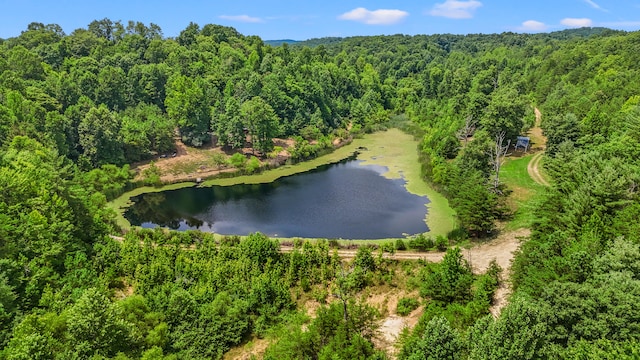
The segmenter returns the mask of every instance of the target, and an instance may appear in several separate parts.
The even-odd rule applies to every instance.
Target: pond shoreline
[[[430,230],[427,234],[432,236],[445,235],[455,227],[455,218],[446,198],[428,185],[420,176],[420,167],[416,150],[417,143],[412,136],[397,129],[391,129],[386,131],[366,135],[336,149],[332,152],[313,159],[292,165],[285,165],[264,171],[254,175],[242,175],[233,177],[208,179],[200,183],[192,182],[185,182],[156,187],[149,186],[137,188],[125,193],[106,205],[117,213],[116,222],[125,231],[131,228],[131,224],[124,218],[124,213],[128,207],[132,205],[131,198],[146,193],[152,193],[198,186],[204,187],[219,186],[229,186],[239,184],[253,184],[270,183],[280,178],[309,171],[324,165],[334,164],[358,154],[358,159],[363,161],[363,167],[369,164],[384,166],[389,170],[382,175],[388,178],[404,178],[406,190],[413,194],[427,196],[430,201],[427,205],[427,216],[425,221]]]

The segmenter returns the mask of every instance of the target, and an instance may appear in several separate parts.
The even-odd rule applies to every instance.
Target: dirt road
[[[527,170],[531,178],[537,183],[544,186],[550,186],[549,182],[541,175],[540,168],[540,164],[544,151],[546,148],[546,138],[543,134],[542,130],[540,126],[542,118],[542,114],[538,108],[534,108],[535,117],[536,119],[534,127],[529,130],[529,135],[531,138],[533,144],[532,151],[537,152],[531,159],[527,166]]]
[[[510,269],[510,264],[514,251],[518,249],[521,239],[526,238],[531,232],[527,229],[522,229],[514,231],[503,232],[496,238],[471,248],[463,250],[463,254],[472,267],[474,273],[483,273],[488,267],[491,261],[495,259],[499,266],[506,270]],[[432,262],[440,262],[445,254],[442,252],[414,252],[402,251],[393,254],[387,253],[382,254],[384,258],[400,260],[416,260],[420,259]],[[356,256],[357,250],[353,249],[340,249],[336,251],[341,259],[351,259]],[[285,253],[293,251],[292,246],[281,246],[281,252]]]
[[[491,261],[495,259],[499,266],[506,270],[510,269],[510,264],[514,252],[519,246],[521,240],[529,236],[530,232],[527,228],[514,231],[504,232],[496,238],[480,244],[472,248],[463,250],[463,254],[472,267],[474,273],[483,273],[488,267]],[[400,260],[416,260],[420,259],[432,262],[438,262],[442,260],[445,252],[416,252],[403,251],[392,254],[388,253],[383,254],[384,258]],[[356,249],[337,249],[338,256],[343,259],[351,259],[355,258],[357,251]],[[284,253],[288,253],[293,251],[293,247],[282,245],[280,251]],[[110,238],[120,242],[124,241],[124,237],[110,235]],[[188,250],[193,250],[193,247],[187,247]]]
[[[542,158],[543,153],[536,153],[532,158],[528,164],[527,170],[531,178],[537,183],[544,186],[550,186],[549,182],[541,175],[539,167],[540,167],[540,162]]]

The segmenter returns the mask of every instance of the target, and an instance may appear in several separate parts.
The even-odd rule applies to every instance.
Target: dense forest
[[[307,42],[272,46],[228,27],[191,24],[175,38],[165,38],[157,25],[102,19],[66,35],[58,25],[33,23],[17,37],[0,40],[0,343],[0,359],[220,359],[229,349],[255,338],[270,338],[265,359],[381,359],[390,356],[373,345],[380,313],[359,299],[363,291],[378,285],[405,287],[419,294],[399,301],[399,313],[424,305],[424,312],[417,326],[400,337],[398,359],[637,358],[640,354],[640,85],[640,33],[591,28],[541,34],[385,36],[317,39]],[[176,135],[188,146],[201,147],[214,140],[229,149],[243,147],[248,132],[256,155],[263,157],[273,150],[275,137],[295,138],[295,151],[301,160],[331,146],[332,138],[352,136],[398,126],[418,137],[424,178],[448,197],[461,226],[450,237],[478,239],[495,231],[496,222],[512,216],[505,200],[510,191],[500,180],[491,149],[502,147],[534,125],[534,106],[543,113],[542,127],[548,139],[544,168],[553,180],[535,208],[531,235],[516,254],[510,277],[513,294],[497,319],[488,313],[501,271],[497,265],[475,275],[457,247],[448,249],[442,263],[397,263],[363,246],[352,261],[341,261],[330,247],[331,241],[297,242],[294,251],[280,254],[278,242],[257,233],[244,239],[192,232],[133,230],[120,239],[108,236],[120,233],[105,203],[131,186],[130,164],[174,151]],[[321,305],[314,317],[305,316],[304,299],[316,299]]]

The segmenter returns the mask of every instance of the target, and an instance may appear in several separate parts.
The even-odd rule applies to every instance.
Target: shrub
[[[239,153],[234,153],[229,159],[229,164],[234,167],[239,169],[243,169],[247,161],[246,157],[243,154]]]
[[[327,290],[323,288],[317,288],[313,290],[312,295],[315,301],[319,302],[317,303],[325,304],[327,298],[329,294]]]
[[[302,248],[305,242],[303,239],[299,238],[295,238],[293,241],[293,247],[297,249]]]
[[[283,147],[279,146],[275,146],[273,150],[267,154],[267,156],[269,159],[273,159],[277,158],[278,154],[284,150]]]
[[[459,227],[447,233],[447,238],[451,239],[457,242],[465,240],[468,238],[468,234],[464,228]]]
[[[225,235],[227,236],[223,236],[220,241],[221,245],[231,246],[235,246],[239,244],[241,240],[241,238],[239,236],[235,235]]]
[[[439,251],[446,251],[448,247],[449,243],[448,239],[446,237],[442,236],[438,236],[436,239],[435,245]]]
[[[396,310],[396,313],[401,316],[406,316],[409,314],[419,306],[419,302],[417,299],[413,298],[403,297],[398,302]]]
[[[218,168],[224,167],[228,162],[227,157],[222,153],[216,152],[211,155],[211,159],[210,159],[214,166]]]
[[[394,253],[396,249],[394,243],[392,242],[385,242],[380,245],[380,250],[381,248],[382,252],[390,253]]]
[[[257,157],[253,156],[251,158],[246,165],[246,167],[245,169],[247,173],[252,173],[258,170],[261,166],[261,164]]]
[[[406,250],[406,246],[405,242],[401,239],[397,239],[395,243],[395,249],[400,251],[405,250]]]
[[[424,251],[432,249],[434,247],[434,243],[432,237],[428,237],[423,234],[419,234],[413,239],[409,241],[409,247],[420,251]]]
[[[308,277],[304,277],[304,275],[300,280],[300,286],[301,288],[305,293],[311,290],[311,285]]]
[[[151,162],[148,168],[142,171],[142,176],[143,174],[144,179],[143,181],[144,185],[153,186],[159,186],[162,184],[160,178],[161,173],[160,169],[156,166],[154,161]]]

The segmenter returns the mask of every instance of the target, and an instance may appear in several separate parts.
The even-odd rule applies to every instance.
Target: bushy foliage
[[[419,301],[414,298],[404,297],[400,299],[399,298],[396,309],[396,313],[401,316],[405,316],[412,312],[414,310],[419,307]]]
[[[421,289],[421,295],[435,300],[447,303],[458,301],[464,301],[469,299],[471,295],[471,285],[473,282],[473,278],[469,264],[463,257],[460,248],[456,247],[447,251],[441,263],[435,270],[426,274]]]
[[[32,23],[20,35],[0,42],[0,349],[0,358],[218,358],[252,334],[265,337],[277,325],[288,326],[299,293],[315,291],[317,299],[339,299],[321,307],[315,320],[299,321],[268,348],[265,358],[382,358],[371,342],[379,315],[353,297],[385,272],[385,263],[374,258],[369,249],[360,250],[348,268],[329,252],[330,243],[304,244],[289,254],[279,254],[277,243],[260,234],[217,241],[210,235],[143,230],[129,232],[121,243],[111,239],[113,216],[104,204],[129,186],[127,163],[148,160],[174,151],[176,135],[187,145],[198,147],[217,139],[227,150],[253,146],[256,156],[270,153],[275,136],[297,137],[289,150],[294,160],[304,160],[332,148],[333,137],[385,129],[390,116],[402,113],[412,124],[407,127],[421,140],[420,157],[425,178],[445,194],[456,211],[461,230],[476,238],[494,231],[496,219],[504,218],[505,193],[488,152],[501,132],[510,141],[533,124],[532,104],[543,112],[542,126],[548,139],[545,166],[553,181],[537,208],[531,239],[522,245],[512,265],[514,297],[497,320],[486,316],[501,273],[494,263],[484,275],[473,275],[458,248],[449,249],[442,264],[423,266],[420,289],[426,303],[424,316],[405,342],[400,358],[637,358],[640,329],[638,275],[640,152],[640,84],[637,64],[638,34],[592,28],[545,34],[382,36],[331,40],[318,47],[267,46],[259,39],[222,26],[189,24],[175,39],[163,38],[158,25],[102,19],[67,35],[55,24]],[[420,235],[404,243],[409,249],[445,249],[446,239]],[[230,158],[234,167],[255,171],[257,161],[238,153]],[[153,164],[146,175],[151,185],[160,181]]]

